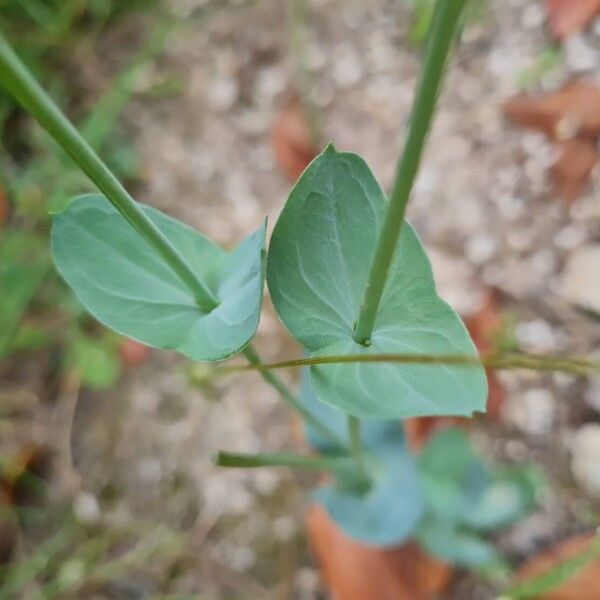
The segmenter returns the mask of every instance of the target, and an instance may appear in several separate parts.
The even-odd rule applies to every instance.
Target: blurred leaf
[[[250,340],[257,329],[263,294],[265,224],[232,251],[226,252],[196,230],[149,207],[143,207],[146,213],[171,241],[219,300],[220,304],[209,313],[202,311],[190,291],[125,219],[101,196],[91,195],[75,199],[64,212],[55,216],[52,231],[52,251],[58,270],[90,313],[102,323],[121,334],[151,346],[167,349],[174,349],[195,360],[220,360],[239,352]]]
[[[67,360],[67,366],[74,370],[79,376],[83,385],[92,389],[105,389],[114,385],[121,373],[121,368],[116,340],[112,335],[96,336],[88,336],[78,332],[68,345]]]
[[[486,542],[474,533],[464,530],[457,529],[450,524],[438,521],[427,521],[419,529],[417,538],[426,550],[434,556],[447,560],[454,564],[467,567],[484,567],[499,561],[499,557],[492,544]]]
[[[328,516],[325,510],[317,505],[310,508],[307,519],[307,529],[309,540],[321,568],[323,577],[333,597],[345,600],[431,600],[440,596],[448,586],[453,574],[450,566],[434,558],[412,541],[392,549],[379,548],[355,541],[347,537]]]
[[[48,270],[49,264],[44,241],[36,235],[15,231],[0,232],[0,358],[9,352],[14,334],[33,296],[37,290]]]
[[[372,478],[371,487],[365,492],[354,492],[336,483],[318,488],[313,494],[314,498],[325,506],[330,516],[347,535],[364,543],[380,546],[389,546],[397,544],[413,535],[423,513],[423,502],[418,472],[413,458],[406,446],[400,422],[389,423],[377,427],[385,427],[385,431],[365,445],[368,471]]]
[[[414,230],[406,222],[400,238],[369,346],[354,342],[354,325],[359,313],[387,204],[386,198],[365,162],[355,154],[338,152],[330,145],[309,166],[295,185],[276,224],[270,244],[267,273],[269,289],[277,312],[288,329],[315,357],[335,355],[388,353],[456,354],[475,355],[475,349],[459,316],[437,295],[428,258]],[[469,415],[484,408],[487,389],[483,368],[478,367],[449,367],[356,363],[313,366],[310,370],[311,384],[319,400],[358,417],[389,419],[432,414],[452,414]]]

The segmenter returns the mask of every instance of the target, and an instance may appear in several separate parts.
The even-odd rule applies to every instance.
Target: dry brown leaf
[[[135,367],[140,366],[148,360],[153,350],[148,346],[129,338],[122,338],[119,347],[119,351],[121,363],[124,367]]]
[[[442,417],[434,416],[428,417],[415,417],[404,420],[404,428],[407,441],[410,448],[415,451],[421,450],[430,437],[435,433],[447,427],[460,427],[467,428],[470,423],[470,419],[459,417],[450,417],[446,416]]]
[[[17,537],[17,527],[14,521],[12,512],[10,509],[10,502],[9,495],[0,483],[0,565],[7,563],[11,556],[15,546]]]
[[[600,11],[600,0],[546,0],[546,5],[550,29],[554,37],[562,41],[570,36],[579,32],[586,28]]]
[[[525,94],[520,94],[507,101],[503,108],[505,116],[517,124],[541,131],[553,139],[564,140],[580,136],[596,138],[600,135],[600,89],[594,85],[581,81],[575,81],[554,92],[533,95]]]
[[[298,103],[293,103],[276,118],[271,131],[271,142],[278,165],[288,180],[294,183],[310,162],[318,153],[312,141],[310,129],[302,109]]]
[[[559,143],[560,154],[558,159],[552,167],[551,172],[557,195],[568,203],[572,203],[580,196],[587,186],[594,167],[598,161],[599,155],[596,144],[589,140],[573,139]]]
[[[322,571],[323,577],[334,600],[433,600],[448,587],[453,573],[450,566],[429,556],[416,543],[409,543],[394,549],[381,549],[364,545],[347,537],[331,520],[322,506],[314,505],[310,508],[307,518],[307,529],[310,542]]]
[[[556,567],[565,561],[583,552],[596,537],[595,533],[578,535],[563,541],[552,548],[536,555],[532,558],[518,571],[517,580],[522,581],[535,577]],[[600,596],[600,557],[594,559],[581,569],[573,574],[567,581],[551,590],[537,597],[537,600],[598,600]]]
[[[494,337],[501,331],[503,326],[499,296],[496,290],[488,290],[484,302],[479,310],[466,320],[466,326],[477,348],[482,355],[495,351]],[[493,420],[500,417],[500,410],[505,398],[505,390],[493,370],[486,370],[488,381],[488,398],[486,415]]]

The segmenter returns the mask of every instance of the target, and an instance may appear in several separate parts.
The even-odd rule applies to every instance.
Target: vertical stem
[[[420,83],[414,100],[409,131],[397,169],[395,180],[386,215],[371,266],[369,277],[354,334],[355,341],[364,345],[368,345],[392,260],[397,246],[406,208],[421,159],[424,146],[440,90],[448,54],[454,38],[462,11],[467,0],[437,0],[426,51]]]
[[[103,193],[111,203],[165,261],[193,293],[200,308],[208,312],[217,306],[218,301],[210,290],[199,278],[179,252],[127,192],[108,168],[32,76],[0,33],[0,82],[14,97],[46,130]]]
[[[364,469],[364,463],[361,433],[361,424],[360,419],[352,415],[347,415],[348,430],[348,434],[350,442],[350,447],[352,455],[360,466],[363,471]]]
[[[281,378],[274,373],[260,368],[263,363],[255,348],[249,344],[243,351],[243,352],[250,364],[257,366],[264,380],[272,386],[280,395],[282,399],[287,405],[298,413],[301,417],[318,431],[322,435],[330,440],[343,451],[346,452],[346,446],[343,440],[334,432],[329,427],[323,423],[301,404],[295,395]]]

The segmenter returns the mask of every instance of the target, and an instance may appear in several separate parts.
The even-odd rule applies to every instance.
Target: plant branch
[[[438,0],[436,6],[426,51],[421,79],[413,104],[410,126],[404,149],[398,164],[395,180],[385,218],[373,259],[368,280],[354,334],[355,341],[367,346],[375,324],[377,313],[404,220],[405,211],[419,166],[440,90],[448,54],[456,33],[460,17],[466,0]]]
[[[348,435],[350,442],[350,447],[352,455],[358,464],[364,475],[365,473],[365,468],[361,435],[361,423],[360,419],[352,415],[348,414],[347,417],[348,431]]]
[[[308,470],[325,471],[335,472],[348,467],[348,458],[339,458],[311,456],[284,453],[282,454],[240,454],[223,452],[219,452],[216,456],[214,461],[216,465],[224,467],[237,468],[255,468],[269,466],[277,466]]]
[[[218,301],[210,290],[199,278],[179,252],[133,199],[103,162],[32,76],[0,33],[0,83],[12,94],[19,104],[37,120],[125,218],[165,261],[192,292],[200,308],[208,312],[217,306]]]
[[[325,424],[323,423],[301,404],[296,396],[282,379],[264,367],[263,363],[255,348],[250,343],[243,351],[244,355],[250,363],[247,367],[254,370],[259,370],[262,376],[280,395],[282,399],[288,406],[294,410],[321,435],[333,442],[338,448],[345,452],[348,452],[346,445],[342,439]]]
[[[218,374],[227,374],[250,370],[260,370],[266,372],[277,369],[305,367],[309,366],[348,363],[392,363],[426,365],[483,366],[487,368],[500,370],[515,369],[521,369],[545,372],[553,372],[558,371],[582,376],[600,373],[600,361],[579,357],[566,357],[547,355],[510,353],[511,354],[491,354],[478,357],[465,355],[453,355],[391,354],[382,354],[336,355],[313,357],[264,364],[250,365],[239,365],[218,367],[214,370]]]

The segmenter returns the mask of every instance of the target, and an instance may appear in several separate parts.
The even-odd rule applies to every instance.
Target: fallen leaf
[[[332,521],[323,507],[314,504],[310,509],[307,518],[307,527],[309,539],[317,560],[320,565],[324,579],[334,600],[432,600],[438,597],[449,585],[453,572],[449,565],[427,555],[417,544],[412,542],[393,549],[383,549],[364,545],[347,537]]]
[[[147,361],[152,353],[152,349],[148,346],[129,338],[122,338],[119,347],[119,351],[121,362],[124,367],[136,367],[141,365]]]
[[[17,539],[17,526],[14,520],[14,515],[10,508],[9,496],[1,484],[0,487],[0,565],[6,564],[11,558]]]
[[[520,568],[517,574],[517,581],[522,582],[543,574],[553,569],[560,568],[564,562],[575,557],[585,551],[597,536],[592,533],[577,535],[561,542],[552,548],[536,555],[526,562],[524,566]],[[581,568],[577,570],[563,583],[558,585],[549,591],[535,596],[537,600],[597,600],[600,596],[600,557],[597,556]]]
[[[546,6],[551,33],[556,38],[563,41],[570,36],[584,30],[591,22],[600,11],[600,0],[546,0]]]
[[[448,427],[459,427],[468,428],[471,419],[456,417],[442,417],[432,416],[430,417],[417,417],[404,420],[404,428],[407,441],[410,448],[415,451],[421,450],[430,437],[436,432]]]
[[[295,182],[314,157],[319,153],[313,142],[309,126],[301,106],[298,102],[294,102],[280,113],[273,125],[271,133],[271,142],[278,165],[286,177],[291,183]]]
[[[595,142],[585,139],[572,139],[559,143],[559,157],[552,167],[551,172],[555,190],[558,196],[570,204],[580,196],[587,186],[594,167],[598,161],[599,155]]]
[[[528,94],[520,94],[512,98],[505,103],[503,108],[505,116],[515,123],[520,125],[538,130],[556,140],[564,140],[580,136],[596,138],[600,135],[600,89],[592,84],[581,81],[575,81],[567,84],[562,88],[553,92],[532,95]]]
[[[495,351],[495,338],[503,328],[500,301],[497,291],[492,289],[488,291],[480,309],[467,319],[466,326],[480,354],[488,354]],[[505,390],[493,370],[487,369],[488,386],[487,417],[493,419],[499,419],[500,411],[505,398]]]

